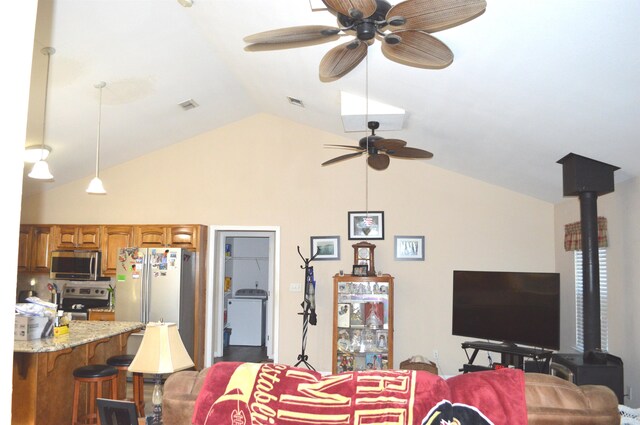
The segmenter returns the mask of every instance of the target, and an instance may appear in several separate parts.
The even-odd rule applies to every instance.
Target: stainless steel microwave
[[[75,250],[67,250],[65,251],[53,251],[51,260],[50,279],[80,280],[99,280],[101,273],[101,252],[97,251]]]

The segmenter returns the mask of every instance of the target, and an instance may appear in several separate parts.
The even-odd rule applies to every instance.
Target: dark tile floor
[[[214,359],[214,363],[224,361],[240,361],[245,362],[260,363],[269,361],[266,347],[246,346],[236,346],[230,345],[224,349],[223,356]]]

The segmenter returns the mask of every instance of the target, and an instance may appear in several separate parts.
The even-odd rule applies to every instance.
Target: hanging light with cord
[[[55,53],[55,49],[51,47],[45,47],[40,52],[47,56],[47,66],[44,103],[43,126],[42,134],[41,155],[39,160],[34,165],[31,171],[27,176],[31,178],[41,180],[51,180],[54,178],[49,170],[49,166],[45,159],[51,149],[45,146],[46,115],[47,105],[47,100],[49,77],[50,56]]]
[[[106,191],[100,178],[99,177],[99,169],[100,147],[101,120],[102,98],[102,90],[107,84],[102,81],[94,85],[94,87],[100,90],[99,102],[98,117],[97,135],[96,158],[96,162],[95,177],[91,181],[86,191],[87,193],[92,194],[105,195]]]

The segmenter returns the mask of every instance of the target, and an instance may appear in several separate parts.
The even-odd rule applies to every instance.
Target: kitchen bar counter
[[[69,333],[59,336],[27,341],[14,341],[14,352],[25,353],[37,353],[57,351],[75,347],[80,345],[87,344],[102,339],[129,332],[142,328],[143,324],[139,322],[94,321],[71,321],[69,325]]]
[[[73,385],[73,372],[75,368],[91,364],[105,364],[108,358],[115,355],[126,354],[128,337],[133,333],[143,328],[143,324],[138,322],[71,321],[68,334],[38,340],[14,342],[12,413],[12,424],[20,425],[49,424],[70,424],[72,415]],[[81,400],[88,398],[84,384],[81,388]]]

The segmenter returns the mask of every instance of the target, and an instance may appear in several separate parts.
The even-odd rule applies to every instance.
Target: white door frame
[[[205,340],[205,350],[204,367],[212,366],[214,357],[220,357],[223,353],[223,338],[222,325],[224,318],[224,265],[225,257],[224,242],[226,237],[242,236],[247,237],[269,237],[269,278],[268,283],[269,299],[267,303],[266,323],[267,335],[267,354],[274,362],[278,363],[279,285],[280,245],[280,226],[247,226],[209,225],[207,269],[207,285]]]

